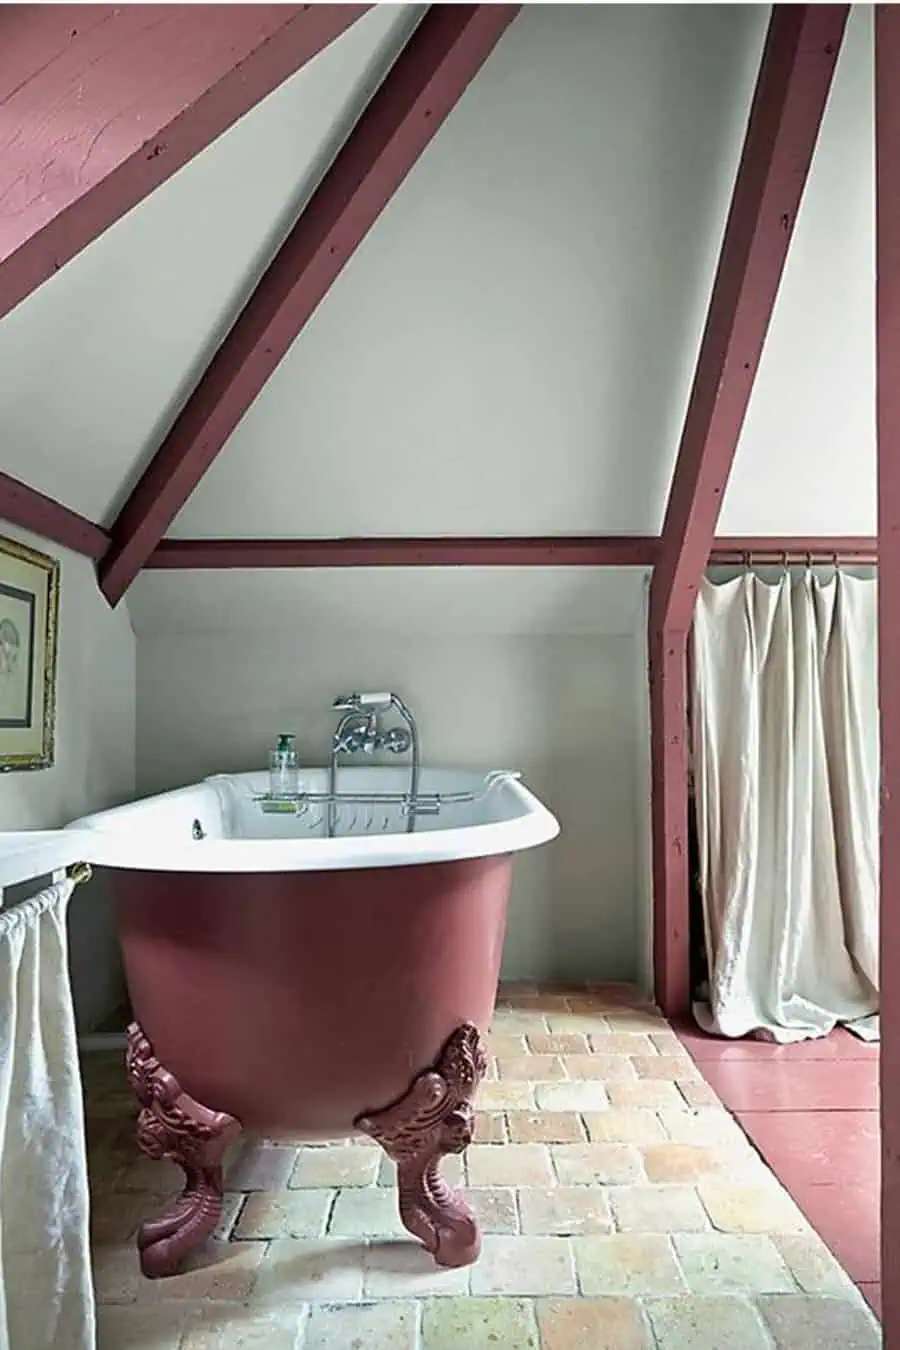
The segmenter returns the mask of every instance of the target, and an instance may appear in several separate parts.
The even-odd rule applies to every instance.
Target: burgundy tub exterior
[[[486,1031],[493,1010],[503,944],[512,859],[503,856],[404,867],[324,872],[251,874],[120,872],[114,874],[118,927],[134,1014],[162,1064],[198,1102],[237,1117],[245,1129],[268,1136],[338,1137],[353,1132],[357,1116],[383,1107],[405,1093],[415,1075],[432,1064],[453,1030],[468,1021]]]
[[[443,1265],[469,1264],[480,1254],[480,1233],[462,1198],[448,1188],[437,1171],[441,1156],[467,1147],[473,1131],[472,1098],[487,1065],[479,1034],[489,1027],[497,988],[512,867],[512,854],[406,866],[309,872],[223,873],[116,870],[113,874],[118,927],[135,1021],[129,1029],[128,1073],[142,1105],[137,1135],[144,1152],[180,1162],[188,1178],[184,1194],[139,1233],[142,1267],[147,1276],[170,1276],[215,1227],[222,1209],[222,1156],[243,1128],[266,1137],[338,1138],[361,1132],[374,1137],[397,1162],[401,1218]]]

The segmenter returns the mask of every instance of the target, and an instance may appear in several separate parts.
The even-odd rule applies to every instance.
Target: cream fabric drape
[[[73,882],[66,880],[7,910],[0,910],[0,1350],[95,1350],[95,1319],[89,1245],[89,1200],[83,1110],[75,1024],[67,960],[66,912]]]
[[[724,584],[703,583],[692,635],[692,743],[700,867],[709,969],[709,1004],[694,1008],[700,1026],[731,1038],[753,1033],[784,1042],[814,1037],[878,1011],[878,773],[876,581],[855,579],[841,572],[823,583],[809,570],[771,585],[750,572]]]

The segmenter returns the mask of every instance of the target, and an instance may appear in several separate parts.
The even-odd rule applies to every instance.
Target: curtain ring
[[[812,554],[811,550],[806,550],[806,567],[808,572],[811,572],[813,564],[812,558]]]
[[[92,876],[92,869],[89,863],[83,862],[77,862],[66,869],[68,878],[72,880],[75,885],[81,884],[90,880]]]
[[[789,570],[788,561],[788,554],[786,549],[782,553],[782,571],[783,575],[787,575]]]
[[[742,560],[745,570],[750,571],[752,567],[750,550],[746,550],[743,554]]]
[[[837,551],[835,551],[832,560],[834,569],[836,574],[840,571],[840,562]]]

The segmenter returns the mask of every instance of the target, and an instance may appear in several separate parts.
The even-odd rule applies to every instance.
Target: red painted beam
[[[113,526],[113,544],[100,569],[101,586],[111,605],[117,604],[302,328],[489,55],[518,10],[518,5],[433,5],[378,90],[201,379]]]
[[[27,4],[0,6],[0,318],[63,265],[351,25],[370,6],[319,4],[105,5]]]
[[[7,474],[0,472],[0,518],[39,535],[52,542],[96,560],[100,558],[108,546],[109,537],[105,531],[82,516]]]
[[[717,521],[763,347],[832,80],[849,6],[776,5],[773,9],[727,222],[664,520],[658,563],[651,582],[649,632],[653,795],[654,959],[657,997],[669,1016],[683,1016],[689,1005],[687,820],[686,647],[697,591],[713,546]]]
[[[162,540],[145,564],[151,569],[225,569],[389,567],[455,567],[652,566],[657,541],[650,537],[613,536],[555,537],[475,537],[211,540]]]
[[[900,984],[895,984],[890,973],[900,958],[900,700],[897,696],[897,673],[900,668],[900,366],[900,78],[900,8],[878,4],[875,11],[876,237],[876,394],[878,466],[878,536],[881,561],[878,616],[881,807],[880,826],[880,901],[882,1220],[881,1230],[884,1350],[900,1350]]]

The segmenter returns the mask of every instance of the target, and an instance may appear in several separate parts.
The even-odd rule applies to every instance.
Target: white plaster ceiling
[[[657,531],[661,519],[768,15],[766,5],[530,6],[522,12],[346,269],[173,526],[174,536],[220,537]],[[0,467],[102,523],[109,523],[324,165],[419,17],[422,7],[381,5],[0,323]],[[874,528],[871,98],[871,12],[855,7],[720,527],[731,532],[867,532]],[[169,574],[147,577],[148,594],[185,580]],[[201,574],[212,593],[226,574]]]
[[[0,467],[100,523],[109,523],[326,165],[421,16],[423,6],[379,5],[61,270],[0,323]]]
[[[170,530],[173,536],[432,534],[657,531],[765,30],[766,9],[745,6],[525,6],[294,345]]]
[[[720,519],[720,532],[736,534],[874,534],[876,530],[874,134],[873,7],[853,5],[818,143]]]

